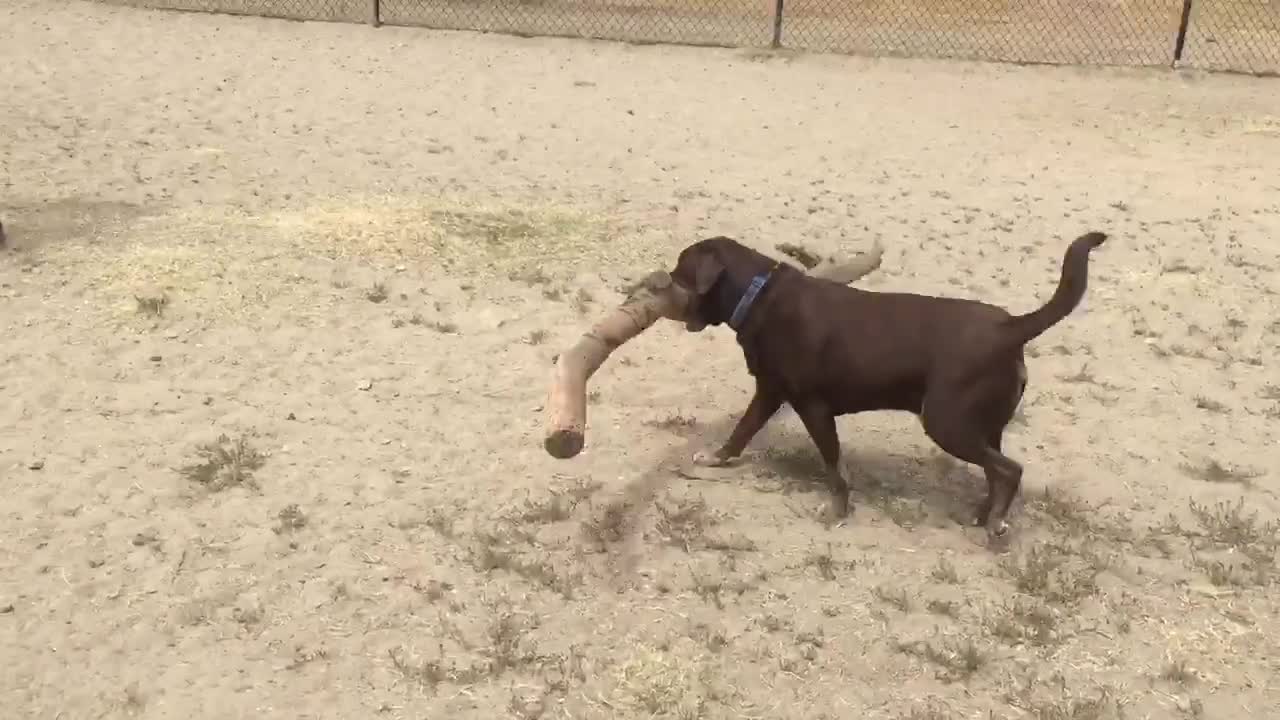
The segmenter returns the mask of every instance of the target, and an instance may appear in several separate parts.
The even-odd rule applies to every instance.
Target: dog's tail
[[[1007,319],[1004,324],[1009,345],[1024,345],[1048,330],[1072,312],[1083,298],[1087,285],[1089,252],[1107,240],[1107,235],[1100,232],[1091,232],[1079,237],[1071,243],[1065,253],[1060,281],[1053,295],[1043,306],[1032,312]]]

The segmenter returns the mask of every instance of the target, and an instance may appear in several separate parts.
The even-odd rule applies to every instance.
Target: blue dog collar
[[[772,271],[768,273],[755,276],[737,304],[728,322],[729,326],[736,331],[740,330],[742,324],[746,318],[751,306],[770,278]]]

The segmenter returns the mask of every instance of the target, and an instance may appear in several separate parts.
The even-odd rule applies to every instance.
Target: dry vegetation
[[[1278,97],[1243,82],[813,59],[764,64],[733,53],[552,43],[165,15],[62,4],[0,45],[0,64],[35,68],[14,80],[30,112],[8,112],[0,149],[15,180],[0,209],[11,249],[0,255],[5,513],[0,585],[4,698],[21,717],[201,717],[216,704],[235,717],[998,719],[1254,718],[1276,706],[1280,502],[1275,494],[1280,326],[1273,238],[1280,237],[1276,138],[1246,130]],[[822,465],[795,417],[784,411],[733,468],[696,468],[689,456],[728,433],[751,386],[733,338],[661,324],[618,351],[593,382],[590,443],[581,457],[559,463],[542,452],[540,413],[554,353],[693,236],[722,231],[807,265],[880,236],[889,252],[863,286],[982,297],[1021,311],[1049,293],[1067,236],[1101,223],[1115,239],[1097,254],[1086,304],[1030,351],[1031,387],[1004,446],[1028,468],[1010,549],[997,555],[963,521],[984,488],[979,474],[935,451],[912,419],[885,414],[840,420],[856,511],[847,528],[822,528]],[[368,75],[377,57],[421,68],[492,66],[482,88],[464,73]],[[1184,188],[1185,177],[1238,188],[1225,199]],[[299,160],[295,131],[333,144]],[[242,73],[248,52],[271,59],[268,75]],[[1028,174],[1026,159],[1057,156],[1053,173]],[[80,102],[110,83],[121,101]],[[379,117],[381,135],[370,137],[352,117]],[[198,46],[201,72],[174,72]],[[1169,114],[1192,101],[1209,120]],[[830,92],[847,85],[856,109]]]

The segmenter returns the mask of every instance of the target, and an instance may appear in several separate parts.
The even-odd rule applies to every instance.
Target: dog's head
[[[729,238],[720,236],[702,240],[687,246],[678,256],[675,268],[670,274],[674,282],[689,293],[691,297],[685,319],[686,330],[697,333],[709,325],[717,325],[727,322],[753,277],[770,269],[774,263],[767,257]]]

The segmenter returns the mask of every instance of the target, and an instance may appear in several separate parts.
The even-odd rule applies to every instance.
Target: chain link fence
[[[657,42],[744,47],[769,46],[772,36],[773,4],[764,0],[381,0],[381,18],[383,23],[448,29],[492,31],[525,35],[582,37],[640,42]]]
[[[370,0],[98,0],[107,4],[171,10],[197,11],[279,18],[283,19],[365,23],[376,22],[377,3]]]
[[[1029,63],[1131,65],[1171,65],[1183,0],[982,0],[791,0],[786,10],[783,41],[790,46],[861,54],[960,58]]]
[[[1179,64],[1206,70],[1220,70],[1272,75],[1280,74],[1280,0],[1194,0],[1189,2],[1190,10],[1184,47]]]
[[[159,8],[260,15],[303,20],[364,22],[515,34],[744,47],[779,47],[869,55],[970,59],[1023,63],[1171,66],[1280,75],[1280,0],[105,0],[112,3]]]

